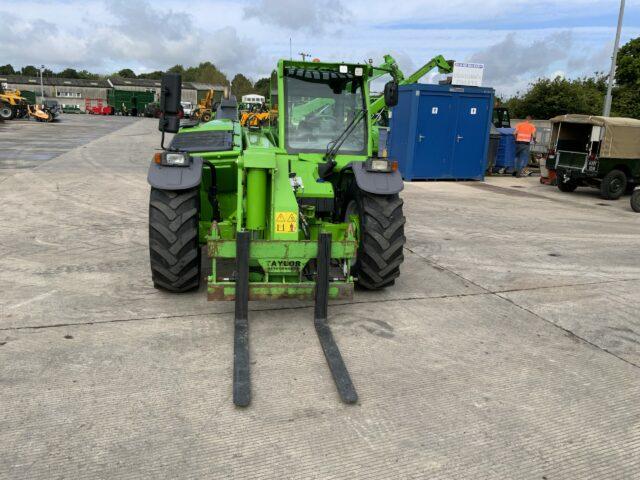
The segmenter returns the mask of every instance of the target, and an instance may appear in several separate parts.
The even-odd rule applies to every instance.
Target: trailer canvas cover
[[[553,125],[554,133],[553,137],[557,137],[557,130],[561,123],[586,124],[604,127],[604,137],[600,149],[600,157],[609,158],[631,159],[640,158],[640,120],[630,118],[593,116],[573,114],[568,114],[555,117],[550,120]]]

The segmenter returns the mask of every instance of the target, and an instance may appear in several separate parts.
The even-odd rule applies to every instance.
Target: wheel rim
[[[623,181],[619,178],[614,178],[610,183],[610,191],[615,194],[622,190],[623,186]]]

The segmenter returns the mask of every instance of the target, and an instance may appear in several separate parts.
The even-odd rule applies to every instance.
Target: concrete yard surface
[[[153,288],[150,279],[147,230],[148,197],[147,166],[160,141],[156,120],[63,115],[59,123],[9,122],[0,125],[0,361],[0,479],[146,478],[281,479],[640,479],[640,305],[640,216],[630,210],[627,196],[616,202],[601,201],[595,189],[564,194],[531,178],[491,177],[485,182],[408,182],[404,191],[407,242],[401,278],[384,292],[357,291],[353,301],[332,302],[328,318],[361,399],[355,406],[341,404],[313,327],[313,305],[299,302],[263,302],[250,304],[250,343],[253,401],[247,409],[234,408],[231,398],[233,347],[233,304],[207,302],[205,290],[175,296]]]

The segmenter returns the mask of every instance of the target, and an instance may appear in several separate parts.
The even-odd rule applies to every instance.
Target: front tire
[[[15,114],[15,112],[13,108],[9,105],[4,104],[0,106],[0,117],[4,120],[10,120],[14,118]]]
[[[378,195],[368,193],[358,190],[345,209],[345,221],[352,214],[358,214],[360,223],[359,236],[359,246],[356,261],[351,272],[356,276],[358,285],[370,290],[377,290],[393,284],[400,273],[400,266],[404,260],[403,247],[406,242],[404,234],[404,227],[406,220],[403,214],[403,201],[398,194],[390,195]]]
[[[149,232],[150,264],[154,286],[172,292],[183,292],[199,288],[200,282],[200,250],[198,230],[199,226],[199,189],[194,189],[182,191],[171,191],[152,188],[150,193],[149,214]]]
[[[625,173],[619,170],[614,169],[605,175],[601,184],[601,194],[602,198],[610,200],[617,200],[625,192],[627,185],[627,178]]]

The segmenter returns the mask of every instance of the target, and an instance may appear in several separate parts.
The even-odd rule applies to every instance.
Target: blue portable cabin
[[[399,87],[399,103],[392,109],[390,121],[390,130],[388,142],[389,158],[398,161],[399,169],[405,180],[433,180],[442,179],[465,180],[483,180],[485,172],[490,129],[494,100],[494,92],[493,88],[444,85],[412,84]]]

